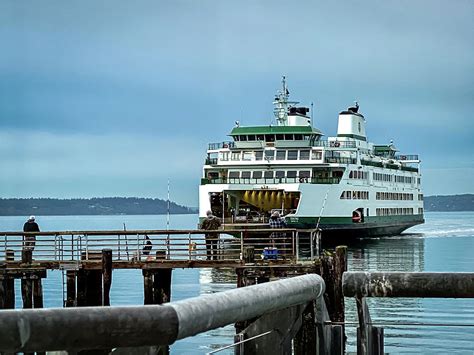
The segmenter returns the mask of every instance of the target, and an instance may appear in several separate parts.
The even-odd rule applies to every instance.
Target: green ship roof
[[[247,127],[234,127],[229,135],[232,136],[240,135],[259,134],[311,134],[322,135],[322,132],[319,130],[310,126],[249,126]]]

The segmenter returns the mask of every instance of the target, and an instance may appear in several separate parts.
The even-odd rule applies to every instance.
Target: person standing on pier
[[[25,223],[23,229],[24,232],[40,232],[39,226],[38,225],[35,220],[35,216],[30,216],[28,220]],[[24,235],[24,250],[29,250],[33,251],[35,246],[36,239],[36,235]]]
[[[219,238],[219,234],[215,232],[210,232],[205,234],[207,255],[207,260],[217,260],[217,246]],[[217,230],[221,226],[221,222],[219,218],[213,215],[210,210],[206,212],[207,216],[202,223],[201,228],[208,231]]]
[[[271,216],[269,220],[269,224],[270,228],[275,229],[281,229],[286,227],[286,223],[285,221],[280,215],[278,211],[274,211]],[[280,244],[283,249],[283,254],[285,251],[286,246],[285,239],[286,235],[285,233],[277,232],[272,232],[271,237],[272,247],[276,248],[275,247],[277,243],[281,243]]]

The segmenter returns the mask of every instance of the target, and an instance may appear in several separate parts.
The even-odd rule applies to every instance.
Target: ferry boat
[[[199,191],[199,215],[201,221],[209,210],[222,219],[225,228],[248,226],[257,227],[268,227],[268,217],[276,210],[283,215],[289,228],[320,229],[323,237],[370,237],[396,235],[413,226],[424,222],[419,155],[400,154],[392,142],[388,144],[375,144],[367,141],[365,116],[360,112],[358,103],[339,113],[337,135],[323,140],[323,133],[314,127],[309,109],[289,100],[289,92],[284,76],[281,88],[273,99],[275,124],[263,126],[241,126],[237,121],[229,135],[232,140],[209,144]]]

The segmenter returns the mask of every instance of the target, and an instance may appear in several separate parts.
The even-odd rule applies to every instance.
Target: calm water
[[[349,249],[349,270],[407,271],[437,271],[474,272],[474,212],[463,213],[426,213],[426,224],[412,228],[410,232],[397,237],[363,240]],[[385,331],[385,351],[392,353],[447,353],[474,354],[474,327],[446,326],[413,326],[400,323],[474,324],[474,300],[452,299],[426,299],[390,298],[384,299],[369,299],[369,307],[373,321],[384,325]],[[67,230],[122,229],[125,222],[128,229],[164,229],[166,225],[166,216],[57,216],[37,217],[41,230]],[[218,272],[211,270],[178,269],[173,271],[172,294],[173,301],[234,288],[236,281],[232,272]],[[111,293],[111,305],[134,305],[143,303],[143,288],[141,272],[137,270],[114,271]],[[180,341],[172,346],[172,354],[202,354],[232,342],[234,331],[233,325]],[[44,283],[45,307],[60,307],[62,303],[61,272],[50,271]],[[197,215],[171,216],[171,228],[182,229],[196,228]],[[26,217],[0,217],[0,230],[20,230]],[[346,299],[346,317],[349,322],[356,322],[356,308],[352,299]],[[355,351],[355,326],[348,326],[348,351]],[[17,291],[17,306],[21,306],[21,297]],[[223,351],[218,354],[232,354],[232,351]]]

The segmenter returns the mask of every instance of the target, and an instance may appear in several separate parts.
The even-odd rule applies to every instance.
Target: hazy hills
[[[6,216],[25,215],[118,215],[122,214],[126,215],[149,214],[166,214],[168,210],[168,204],[166,200],[147,198],[134,198],[113,197],[109,198],[71,199],[30,198],[24,199],[11,198],[7,199],[0,199],[0,215]],[[169,210],[170,214],[187,214],[196,213],[195,209],[179,205],[171,201]]]
[[[424,198],[424,205],[425,211],[474,211],[474,194],[464,194],[460,195],[436,196],[428,196]]]

